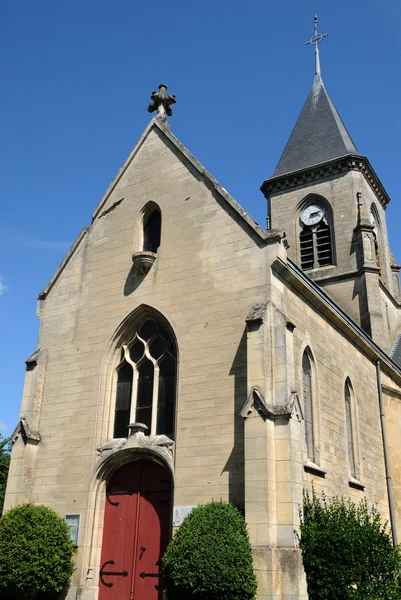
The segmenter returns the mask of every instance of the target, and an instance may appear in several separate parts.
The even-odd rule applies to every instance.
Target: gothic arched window
[[[161,237],[161,214],[159,210],[155,209],[144,219],[143,226],[143,250],[152,252],[156,254],[158,249],[160,245]]]
[[[304,414],[305,430],[305,439],[307,454],[307,458],[313,462],[315,462],[315,442],[314,419],[314,412],[312,370],[311,361],[306,350],[303,355],[302,364],[302,374]]]
[[[175,345],[171,337],[158,321],[152,318],[148,318],[141,323],[129,344],[123,346],[121,353],[121,359],[117,369],[116,397],[114,425],[114,438],[128,437],[128,425],[133,422],[144,423],[148,428],[147,435],[164,434],[173,439],[174,429],[175,395],[176,391],[176,352]]]
[[[354,431],[352,403],[352,387],[348,378],[345,383],[344,394],[345,407],[346,427],[347,439],[348,459],[350,471],[352,477],[356,478],[356,467],[355,448]]]
[[[308,204],[302,210],[300,216],[301,225],[300,240],[300,247],[301,269],[308,270],[326,266],[333,264],[333,244],[330,218],[328,208],[317,198],[312,198]]]

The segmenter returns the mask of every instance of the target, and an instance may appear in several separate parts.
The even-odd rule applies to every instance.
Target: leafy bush
[[[308,586],[309,600],[393,600],[401,598],[401,589],[398,577],[400,569],[400,556],[399,549],[393,547],[387,529],[387,524],[383,525],[378,510],[374,507],[369,509],[365,500],[356,505],[338,497],[329,500],[323,495],[319,499],[313,490],[311,494],[304,493],[299,539]]]
[[[170,542],[162,562],[168,596],[169,600],[253,600],[256,592],[256,580],[253,570],[251,548],[244,518],[234,506],[221,502],[213,502],[195,508],[185,519],[175,536]]]
[[[8,511],[0,520],[0,598],[18,598],[18,600],[33,600],[44,595],[59,593],[70,579],[74,569],[72,558],[74,550],[69,529],[59,515],[47,507],[30,504],[25,504]]]
[[[5,494],[8,474],[10,461],[10,457],[11,443],[9,438],[4,438],[0,433],[0,515],[1,515],[3,508]]]

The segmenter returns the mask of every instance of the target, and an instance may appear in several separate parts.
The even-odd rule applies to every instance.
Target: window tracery
[[[176,380],[176,353],[175,344],[165,329],[155,319],[147,318],[138,328],[131,341],[122,347],[120,362],[116,370],[117,381],[113,438],[128,437],[128,425],[133,422],[143,423],[148,427],[147,434],[151,435],[164,434],[173,439]]]

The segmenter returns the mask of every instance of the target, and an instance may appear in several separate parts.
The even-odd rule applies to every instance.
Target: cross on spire
[[[318,24],[317,26],[318,20],[316,13],[314,16],[314,35],[310,40],[305,43],[306,45],[311,44],[315,46],[315,75],[321,75],[320,66],[320,61],[318,45],[322,40],[322,39],[328,35],[327,33],[323,34],[318,33]]]
[[[167,85],[163,84],[159,84],[159,92],[153,91],[151,95],[151,102],[148,107],[148,112],[152,112],[158,110],[159,115],[167,114],[169,116],[173,115],[172,114],[171,104],[176,104],[176,99],[175,95],[166,96]]]

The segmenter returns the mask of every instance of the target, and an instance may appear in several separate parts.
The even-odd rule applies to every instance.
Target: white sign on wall
[[[174,506],[173,513],[173,526],[180,526],[182,523],[184,519],[196,506]]]
[[[68,514],[64,516],[64,520],[70,528],[70,532],[71,538],[75,547],[79,546],[78,545],[79,534],[80,520],[80,514]]]

